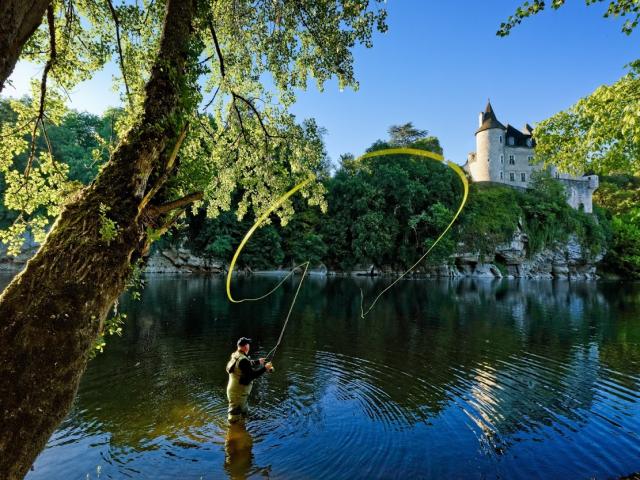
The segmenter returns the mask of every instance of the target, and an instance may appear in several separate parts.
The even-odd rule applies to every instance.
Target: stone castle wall
[[[492,128],[476,133],[476,152],[471,153],[468,158],[466,167],[471,176],[473,182],[494,182],[516,187],[527,188],[530,183],[532,173],[541,170],[542,166],[531,163],[530,159],[534,154],[534,148],[523,146],[509,146],[506,131],[501,128]],[[567,194],[567,202],[575,209],[582,209],[587,213],[593,213],[592,194],[598,187],[598,177],[594,175],[582,177],[565,174],[559,174],[552,167],[551,174],[559,180],[565,187]],[[511,154],[514,158],[514,164],[509,163]]]

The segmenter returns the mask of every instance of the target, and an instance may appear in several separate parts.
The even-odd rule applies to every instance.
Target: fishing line
[[[279,198],[259,217],[251,228],[245,235],[235,253],[230,264],[226,280],[226,290],[227,296],[232,303],[241,303],[247,301],[258,301],[267,297],[273,293],[289,278],[300,268],[304,266],[304,269],[285,320],[277,342],[274,347],[265,357],[266,360],[272,355],[274,355],[281,342],[303,282],[307,273],[310,261],[294,266],[289,273],[270,290],[266,294],[252,298],[234,299],[231,293],[231,279],[234,268],[238,258],[242,250],[255,231],[266,221],[270,214],[290,197],[311,182],[315,180],[315,177],[310,177],[299,183]]]
[[[304,262],[296,266],[268,292],[258,297],[238,299],[233,298],[231,291],[231,277],[236,264],[242,250],[253,234],[267,219],[271,213],[302,188],[314,181],[316,177],[310,177],[296,185],[290,190],[278,198],[256,221],[243,238],[234,255],[230,264],[226,280],[226,290],[227,296],[232,303],[241,303],[247,301],[257,301],[265,298],[273,293],[300,268],[304,267],[302,274],[278,339],[273,349],[269,351],[265,358],[274,355],[281,342],[302,285],[307,274],[310,262]],[[452,220],[429,248],[411,267],[399,276],[376,296],[371,304],[365,311],[364,306],[364,293],[361,288],[361,318],[363,318],[370,312],[382,295],[392,288],[398,282],[417,267],[428,255],[448,232],[459,216],[467,202],[469,187],[465,174],[458,165],[450,161],[446,162],[442,155],[432,152],[411,148],[392,148],[371,152],[361,156],[358,160],[381,156],[403,154],[418,156],[441,162],[453,170],[459,177],[463,185],[463,198]]]
[[[361,318],[363,318],[370,312],[382,295],[388,291],[404,277],[417,267],[428,255],[446,234],[450,229],[457,219],[462,211],[467,201],[469,189],[467,178],[461,168],[456,164],[450,161],[445,162],[443,155],[432,152],[411,148],[392,148],[371,152],[361,156],[358,160],[381,156],[403,154],[419,156],[427,158],[441,162],[453,170],[458,176],[462,182],[464,191],[462,200],[454,216],[442,233],[438,236],[436,240],[428,249],[409,269],[404,272],[378,294],[365,312],[364,307],[364,292],[360,287],[361,299]]]

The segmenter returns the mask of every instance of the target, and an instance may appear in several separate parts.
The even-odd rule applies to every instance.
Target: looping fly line
[[[456,164],[450,161],[445,162],[444,156],[436,153],[418,149],[410,148],[391,148],[370,152],[361,156],[358,160],[369,158],[382,156],[403,154],[424,157],[441,162],[453,170],[459,177],[463,185],[463,198],[455,214],[449,224],[428,249],[411,267],[399,276],[376,296],[371,304],[365,311],[364,306],[364,294],[361,288],[361,318],[363,318],[370,312],[382,295],[392,288],[398,282],[416,268],[428,255],[447,233],[460,215],[467,201],[469,189],[467,178],[461,168]]]
[[[228,272],[226,280],[226,290],[227,296],[232,303],[241,303],[247,301],[257,301],[265,298],[273,293],[289,278],[300,268],[304,267],[301,277],[278,340],[274,348],[264,357],[268,359],[277,349],[280,344],[301,287],[308,270],[309,264],[309,260],[293,267],[289,273],[269,291],[265,294],[254,298],[234,299],[231,293],[231,278],[238,258],[242,250],[255,231],[265,222],[270,215],[290,197],[315,179],[313,176],[296,185],[290,190],[280,197],[259,217],[251,228],[245,235],[238,247],[232,259]]]
[[[281,342],[303,282],[309,267],[309,261],[297,265],[281,280],[273,288],[263,295],[254,298],[234,299],[231,292],[231,280],[233,271],[242,250],[253,234],[267,219],[270,215],[289,198],[301,189],[313,181],[315,177],[311,177],[296,185],[290,190],[277,199],[256,221],[243,238],[234,255],[230,264],[226,280],[226,292],[230,301],[234,303],[241,303],[247,301],[257,301],[265,298],[273,293],[289,278],[299,269],[303,267],[303,271],[276,345],[265,357],[268,358],[274,354]],[[374,157],[403,154],[423,157],[438,161],[443,162],[457,174],[463,185],[464,194],[458,209],[449,224],[430,247],[411,267],[399,276],[376,296],[371,304],[365,311],[364,306],[364,295],[361,288],[361,317],[363,318],[370,312],[381,296],[390,289],[404,277],[417,267],[427,256],[446,234],[450,229],[459,216],[465,205],[467,200],[469,188],[468,182],[461,168],[456,164],[449,161],[445,163],[444,157],[436,153],[412,148],[392,148],[371,152],[361,156],[358,160]]]

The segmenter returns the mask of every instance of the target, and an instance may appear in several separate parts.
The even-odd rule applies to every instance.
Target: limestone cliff
[[[603,258],[604,252],[592,258],[587,254],[574,236],[570,237],[568,241],[540,251],[532,255],[528,254],[528,237],[521,230],[517,230],[510,242],[498,246],[492,255],[482,257],[475,253],[460,253],[452,256],[450,263],[434,266],[418,266],[414,276],[435,277],[520,278],[577,279],[593,279],[598,278],[596,271],[598,262]],[[147,261],[146,273],[226,273],[226,262],[201,257],[182,247],[167,247],[156,250]],[[373,265],[361,265],[348,272],[329,271],[321,264],[312,269],[314,274],[325,275],[350,275],[359,276],[396,275],[401,273],[389,267],[379,268]],[[0,250],[0,271],[19,271],[39,247],[31,241],[18,257],[8,257]]]

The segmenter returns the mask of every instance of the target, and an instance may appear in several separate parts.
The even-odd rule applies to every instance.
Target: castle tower
[[[479,115],[479,127],[475,134],[476,140],[476,151],[469,154],[467,161],[463,168],[469,173],[473,182],[497,182],[516,188],[525,189],[529,187],[533,174],[542,169],[542,165],[535,163],[535,141],[533,137],[533,127],[526,123],[522,132],[511,125],[504,125],[498,121],[489,101],[485,110]],[[598,176],[594,175],[585,176],[562,173],[552,166],[549,170],[550,175],[564,186],[567,196],[567,202],[574,208],[589,213],[593,212],[592,201],[593,192],[598,188],[599,181]]]
[[[475,158],[470,159],[469,166],[470,174],[475,182],[490,181],[501,181],[500,174],[504,167],[504,143],[506,127],[498,121],[490,103],[488,101],[485,111],[479,114],[479,127],[475,134],[476,140],[476,147]]]

